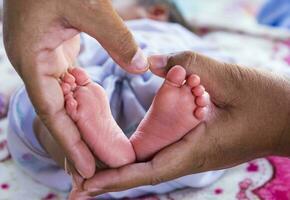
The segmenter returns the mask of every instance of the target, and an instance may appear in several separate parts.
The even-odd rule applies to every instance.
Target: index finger
[[[72,164],[77,170],[83,178],[89,178],[93,176],[95,172],[95,160],[91,152],[87,146],[82,140],[78,130],[74,123],[66,114],[67,113],[63,110],[53,116],[49,116],[46,123],[48,128],[59,145],[62,147],[65,154]]]
[[[147,59],[140,48],[138,46],[132,34],[115,10],[110,0],[92,0],[90,1],[77,1],[73,4],[65,4],[70,7],[65,9],[65,17],[71,25],[79,30],[88,34],[95,38],[107,51],[111,56],[122,68],[128,72],[138,74],[143,73],[147,71],[149,67]],[[79,12],[81,10],[83,15],[76,15],[75,13]]]
[[[37,86],[31,87],[30,82],[27,83],[28,91],[30,95],[32,101],[37,110],[38,114],[40,118],[46,126],[55,140],[62,148],[66,156],[70,162],[84,178],[88,178],[93,176],[95,172],[95,160],[93,155],[87,146],[82,140],[78,129],[75,124],[67,114],[63,104],[64,104],[63,94],[60,86],[58,81],[54,77],[46,76],[42,76],[42,78],[37,81]]]

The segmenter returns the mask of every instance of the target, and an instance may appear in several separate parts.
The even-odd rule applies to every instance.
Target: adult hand
[[[91,196],[113,191],[119,191],[143,185],[153,185],[180,177],[185,175],[212,170],[224,169],[256,158],[273,154],[278,155],[290,155],[290,111],[290,83],[283,79],[277,76],[263,72],[230,64],[221,63],[203,56],[190,52],[186,52],[175,55],[167,56],[155,56],[150,58],[151,70],[159,76],[164,76],[170,67],[177,65],[184,66],[189,74],[194,73],[200,76],[202,84],[211,96],[212,104],[210,108],[208,118],[196,128],[189,133],[180,141],[166,148],[160,152],[149,162],[132,164],[118,169],[111,169],[97,173],[92,179],[88,180],[84,183],[84,188],[87,192]]]
[[[95,161],[94,157],[87,146],[82,140],[78,130],[73,122],[65,112],[63,94],[59,82],[60,79],[69,67],[73,67],[80,48],[79,35],[80,32],[85,32],[98,40],[114,59],[118,63],[126,70],[133,73],[141,73],[147,70],[147,61],[133,39],[131,34],[113,8],[110,0],[72,0],[68,1],[64,0],[6,0],[4,3],[4,39],[6,50],[12,64],[23,80],[33,104],[39,116],[48,128],[53,136],[63,149],[67,157],[76,168],[81,175],[86,178],[91,177],[95,172]]]

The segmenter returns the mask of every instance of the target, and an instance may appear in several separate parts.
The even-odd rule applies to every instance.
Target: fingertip
[[[88,162],[84,163],[77,160],[76,161],[75,168],[76,170],[82,178],[87,179],[89,179],[93,177],[96,171],[95,160],[95,159],[91,153],[88,156],[87,154],[85,160]]]
[[[147,58],[144,54],[142,50],[139,47],[136,53],[132,59],[131,64],[131,66],[129,68],[137,73],[142,73],[146,72],[149,68],[149,62]]]
[[[153,55],[148,58],[150,65],[152,69],[158,69],[166,67],[167,63],[168,63],[168,59],[169,59],[167,55]]]
[[[153,55],[148,58],[150,65],[150,71],[156,75],[165,78],[167,74],[167,68],[166,68],[168,61],[168,56],[166,55]]]
[[[86,144],[81,141],[80,140],[77,144],[78,148],[75,148],[69,153],[73,153],[72,154],[68,154],[68,157],[66,158],[68,162],[69,171],[73,177],[74,183],[76,183],[80,184],[83,178],[84,179],[88,179],[93,177],[96,171],[95,159],[88,148],[87,148]]]

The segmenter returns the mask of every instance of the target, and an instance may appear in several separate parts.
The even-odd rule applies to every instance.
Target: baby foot
[[[96,156],[103,162],[110,167],[115,168],[131,163],[135,161],[135,154],[132,146],[128,138],[124,134],[113,118],[111,112],[107,97],[103,88],[97,84],[92,82],[84,70],[80,68],[72,68],[62,79],[62,84],[61,84],[65,100],[65,107],[68,114],[76,124],[84,140]]]
[[[181,66],[174,66],[168,73],[165,81],[156,96],[149,110],[134,134],[130,139],[131,143],[132,143],[138,160],[141,161],[148,159],[160,150],[169,145],[179,140],[191,130],[199,124],[206,114],[206,106],[210,104],[209,96],[205,91],[204,87],[200,85],[200,78],[196,75],[189,76],[185,84],[186,72]]]

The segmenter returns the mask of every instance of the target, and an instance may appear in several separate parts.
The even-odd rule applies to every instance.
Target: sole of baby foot
[[[65,100],[65,106],[68,114],[77,125],[83,139],[88,145],[97,158],[110,167],[120,167],[135,161],[135,153],[129,140],[117,124],[112,116],[108,99],[104,90],[100,85],[92,82],[84,70],[80,68],[74,68],[69,70],[69,71],[63,78],[62,86]]]
[[[191,130],[197,126],[206,115],[206,107],[209,103],[209,98],[203,89],[204,89],[200,84],[200,78],[196,75],[191,75],[186,80],[186,71],[180,66],[175,66],[169,71],[163,84],[156,96],[149,110],[130,140],[133,145],[138,161],[148,160],[150,158],[156,153],[165,147],[179,140]]]

